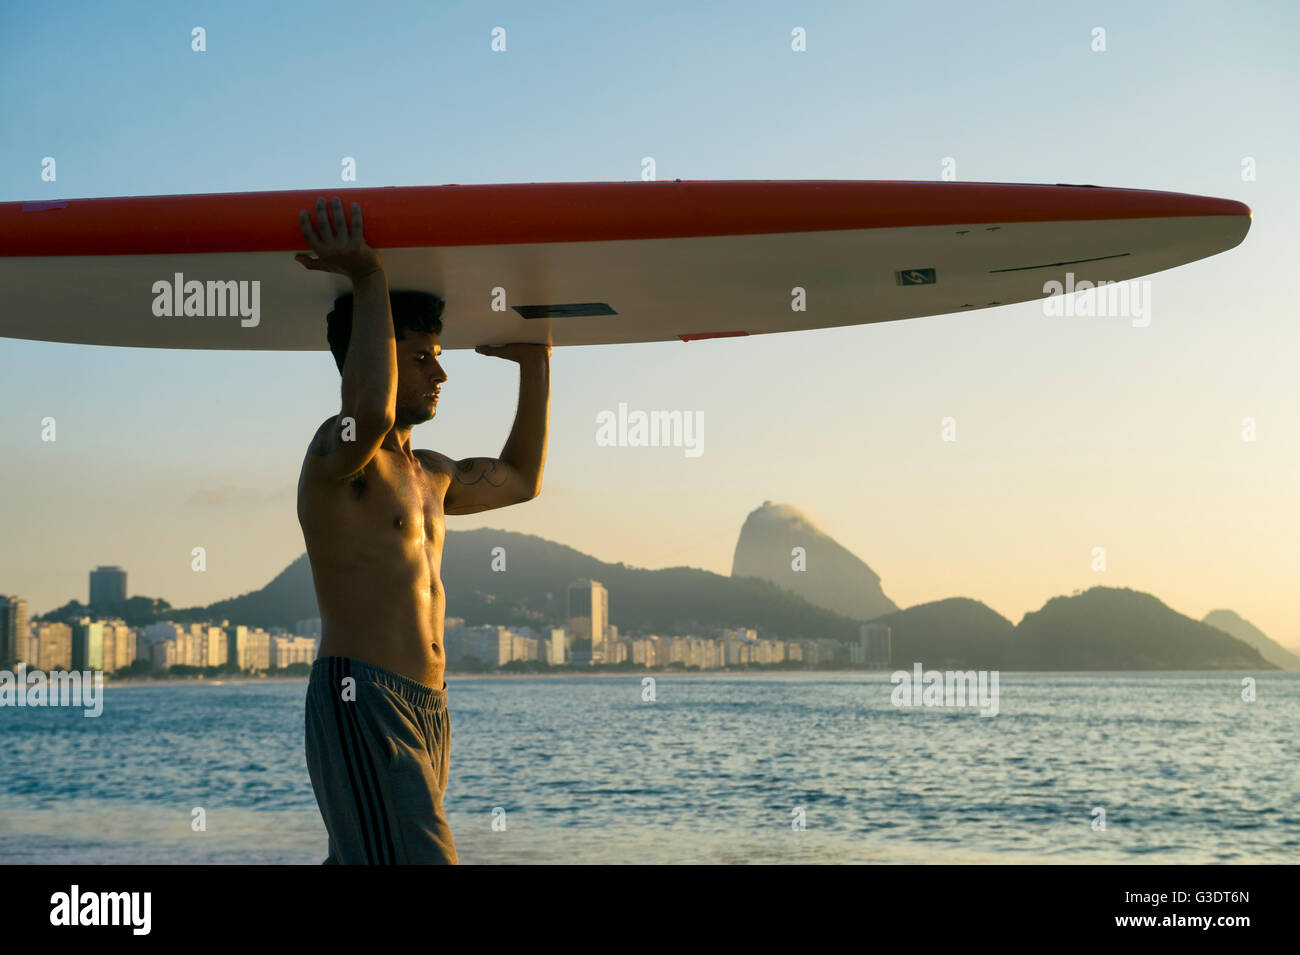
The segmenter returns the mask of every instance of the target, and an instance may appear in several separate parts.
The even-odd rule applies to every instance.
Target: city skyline
[[[608,620],[608,590],[598,580],[578,579],[567,587],[565,626],[536,629],[529,625],[482,624],[466,626],[463,617],[445,619],[444,644],[447,662],[454,672],[469,659],[493,668],[513,663],[544,662],[551,666],[641,665],[647,669],[662,669],[676,664],[702,670],[737,666],[805,663],[809,666],[845,664],[882,668],[889,664],[890,627],[877,624],[861,624],[858,643],[824,639],[787,639],[760,636],[756,628],[706,628],[706,633],[642,634],[620,638],[619,627]],[[232,624],[230,620],[180,623],[168,619],[133,626],[103,610],[67,615],[64,620],[31,622],[21,596],[0,594],[0,666],[46,672],[95,670],[132,677],[167,675],[179,668],[186,679],[198,675],[197,671],[230,668],[246,675],[265,674],[300,664],[309,666],[320,652],[321,618],[299,619],[292,633],[283,628]],[[108,591],[114,597],[126,577],[120,566],[100,567],[91,572],[92,591],[109,571]]]
[[[577,633],[569,638],[589,641],[590,650],[595,650],[592,662],[602,662],[598,639],[591,641],[592,618],[588,615],[593,602],[590,597],[579,596],[579,603],[583,609],[576,618],[574,593],[584,586],[593,586],[599,594],[597,620],[605,622],[599,627],[602,635],[611,632],[617,637],[619,627],[610,625],[608,590],[599,582],[585,579],[578,579],[569,584],[565,596],[566,624],[572,627],[576,621]],[[159,594],[127,595],[127,572],[117,565],[100,565],[88,573],[90,599],[88,604],[74,597],[57,606],[61,607],[73,601],[93,609],[98,602],[93,598],[97,588],[106,594],[109,599],[122,599],[126,596],[136,596],[154,600],[167,598]],[[26,619],[53,611],[53,607],[40,611],[32,610],[30,601],[24,595],[14,593],[22,602]],[[1211,612],[1225,612],[1241,617],[1247,625],[1252,624],[1247,615],[1229,607],[1215,607]],[[807,524],[807,516],[793,512],[797,520],[811,532],[820,536],[823,532],[821,528]],[[1279,646],[1288,650],[1300,649],[1300,644],[1289,644],[1272,634],[1266,634]],[[1065,596],[1064,593],[1045,596],[1042,603],[1027,612],[1032,613],[1044,606],[1049,599]],[[876,615],[857,615],[848,612],[845,616],[856,617],[861,623],[873,620]],[[191,612],[197,608],[183,606],[167,601],[178,612]],[[788,507],[777,505],[774,510],[780,513],[792,513]],[[805,594],[804,598],[818,606],[821,602]],[[762,512],[773,506],[771,502],[764,502]],[[0,600],[8,600],[4,595],[4,588],[0,586]],[[302,620],[294,631],[301,632]],[[830,543],[832,547],[837,546],[832,537]],[[1082,591],[1077,588],[1072,593],[1076,595]],[[870,574],[870,568],[864,568],[865,573]],[[768,576],[762,572],[756,576]],[[1206,615],[1193,619],[1203,619]]]
[[[885,667],[891,664],[893,621],[904,621],[904,655],[933,655],[942,660],[975,659],[1012,669],[1042,669],[1046,660],[1048,669],[1208,669],[1237,666],[1296,669],[1300,659],[1231,611],[1219,611],[1198,622],[1177,613],[1149,595],[1098,587],[1079,598],[1091,607],[1061,615],[1059,604],[1076,598],[1054,598],[1013,629],[1016,633],[1029,624],[1029,642],[1007,643],[1012,624],[992,613],[976,601],[950,600],[895,611],[856,625],[855,636],[810,637],[797,622],[790,632],[772,625],[761,610],[740,626],[716,621],[660,631],[643,620],[632,621],[625,636],[610,617],[610,590],[599,580],[583,576],[566,584],[562,626],[485,622],[467,626],[464,617],[447,616],[443,628],[443,657],[454,671],[473,658],[478,668],[530,662],[572,667],[634,664],[653,670],[677,664],[694,669],[725,668],[736,664]],[[240,622],[237,607],[210,610],[206,618],[179,623],[155,606],[156,621],[129,625],[120,618],[127,573],[117,565],[91,570],[89,586],[107,599],[69,607],[55,620],[32,621],[22,596],[0,594],[0,667],[22,664],[41,670],[127,670],[129,677],[169,672],[177,665],[252,673],[274,671],[295,663],[310,664],[318,656],[323,629],[320,617],[297,620],[293,629]],[[1035,657],[1034,642],[1059,645]],[[507,620],[515,615],[508,599],[501,604]],[[820,612],[833,594],[811,602]],[[1116,638],[1134,645],[1116,654]],[[764,581],[803,600],[775,579]],[[1206,635],[1218,649],[1205,652]],[[1088,599],[1104,593],[1102,606]],[[1073,648],[1062,654],[1061,637]]]

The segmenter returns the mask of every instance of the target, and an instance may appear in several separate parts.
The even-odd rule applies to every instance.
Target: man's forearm
[[[394,329],[385,272],[381,267],[354,279],[352,327],[343,370],[342,394],[345,413],[361,416],[393,415],[395,408],[397,371]]]
[[[519,362],[520,376],[519,399],[513,428],[500,457],[529,483],[534,496],[540,492],[542,475],[545,463],[549,409],[549,362],[544,359]]]

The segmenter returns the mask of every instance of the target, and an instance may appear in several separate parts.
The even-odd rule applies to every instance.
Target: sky
[[[1294,274],[1300,171],[1300,4],[1278,3],[871,3],[567,4],[289,3],[3,5],[0,14],[0,201],[317,188],[341,195],[340,158],[357,158],[357,186],[637,180],[649,155],[660,179],[940,179],[950,156],[962,181],[1080,183],[1176,191],[1244,200],[1255,213],[1249,237],[1234,251],[1149,277],[1153,319],[1146,328],[1116,317],[1046,317],[1037,303],[875,325],[711,341],[557,348],[552,357],[551,436],[542,496],[518,507],[448,519],[449,530],[492,527],[541,535],[609,561],[645,567],[688,565],[727,574],[744,517],[766,500],[795,505],[880,574],[884,590],[900,607],[959,595],[979,599],[1015,622],[1053,596],[1100,585],[1148,591],[1190,617],[1231,608],[1285,645],[1299,646],[1300,332],[1286,276]],[[33,614],[87,596],[87,571],[102,563],[126,568],[129,591],[189,607],[258,589],[305,550],[293,503],[304,449],[320,421],[339,410],[339,375],[328,352],[209,352],[100,347],[0,339],[0,592],[25,597]],[[518,385],[514,364],[452,350],[436,419],[414,429],[413,444],[457,457],[498,454],[510,429]],[[619,406],[703,413],[705,450],[598,446],[595,416]],[[41,181],[43,157],[57,158],[57,181]],[[53,416],[59,440],[41,441],[41,419]],[[491,51],[493,27],[506,29],[506,52]],[[191,50],[193,27],[205,28],[207,51]],[[193,547],[207,549],[206,570],[191,569]],[[791,30],[802,27],[807,51],[791,50]],[[958,439],[941,440],[941,420],[951,417]],[[1255,419],[1255,440],[1243,441],[1243,418]]]

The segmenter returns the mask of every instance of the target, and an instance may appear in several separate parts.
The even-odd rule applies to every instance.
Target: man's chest
[[[350,496],[365,512],[368,522],[382,526],[386,525],[406,538],[419,539],[427,546],[441,547],[445,534],[444,498],[450,478],[418,461],[414,463],[389,460],[375,462],[350,482]]]

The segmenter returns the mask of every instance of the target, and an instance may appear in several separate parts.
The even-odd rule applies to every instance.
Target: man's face
[[[412,331],[404,330],[404,337],[395,342],[398,377],[396,403],[396,419],[398,424],[415,425],[432,419],[436,413],[437,393],[447,377],[437,358],[442,354],[437,334]]]

